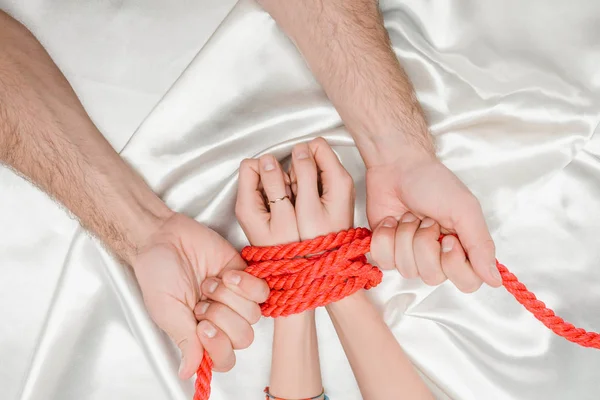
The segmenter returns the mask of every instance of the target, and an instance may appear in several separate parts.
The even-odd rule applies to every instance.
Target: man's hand
[[[182,359],[179,374],[182,379],[189,379],[195,372],[206,348],[214,363],[213,370],[224,372],[231,369],[235,363],[234,349],[247,348],[253,341],[252,325],[260,319],[261,313],[258,304],[266,300],[269,290],[265,282],[242,271],[247,266],[236,250],[223,238],[212,230],[181,214],[174,214],[151,238],[148,244],[133,261],[133,266],[149,312],[153,319],[171,338],[182,351]]]
[[[371,250],[372,256],[379,266],[389,269],[396,268],[406,278],[421,277],[428,285],[437,285],[449,278],[462,292],[472,292],[478,289],[483,281],[494,287],[501,285],[501,279],[495,264],[495,248],[478,201],[463,183],[449,170],[432,155],[408,162],[402,159],[367,168],[367,215],[374,234]],[[439,243],[440,233],[457,233],[460,241],[453,236],[447,236]]]
[[[367,167],[367,186],[368,216],[372,227],[377,228],[373,245],[375,259],[385,267],[397,267],[406,276],[421,275],[427,283],[436,284],[448,277],[463,291],[473,291],[481,285],[480,279],[493,286],[501,284],[494,265],[494,246],[485,224],[479,204],[466,187],[434,157],[433,145],[424,116],[413,89],[393,50],[376,0],[258,0],[293,40],[354,138]],[[467,251],[470,262],[466,259],[462,246],[454,237],[447,236],[440,247],[437,241],[440,229],[444,232],[456,232]],[[416,219],[410,222],[409,210],[424,220],[420,225]],[[397,226],[395,220],[403,217],[406,221]],[[384,226],[389,215],[391,227]]]
[[[232,350],[247,347],[254,338],[250,324],[258,320],[260,313],[257,303],[266,299],[267,284],[240,271],[224,271],[246,268],[244,263],[233,247],[215,232],[188,218],[172,212],[131,167],[121,159],[91,121],[65,78],[39,43],[27,29],[5,13],[0,12],[0,161],[34,183],[75,214],[83,226],[101,240],[117,257],[134,266],[146,303],[153,318],[181,348],[184,357],[179,375],[183,378],[191,377],[200,363],[204,346],[212,357],[216,370],[230,370],[235,360]]]

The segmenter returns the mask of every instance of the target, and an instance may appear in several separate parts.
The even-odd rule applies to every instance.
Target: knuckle
[[[496,250],[495,244],[493,240],[491,239],[486,239],[482,244],[482,248],[483,250],[491,252],[495,254]]]
[[[270,289],[265,281],[261,286],[260,293],[258,297],[258,304],[266,302],[270,295]],[[260,313],[260,306],[258,306],[259,310],[259,315]]]
[[[469,192],[464,193],[463,191],[463,196],[459,197],[461,198],[459,205],[460,204],[461,208],[466,210],[475,208],[476,209],[481,207],[479,201],[475,195],[469,191]]]
[[[396,266],[401,276],[406,279],[414,279],[418,277],[419,276],[418,271],[414,268],[405,268],[400,266]]]
[[[483,282],[468,282],[470,283],[456,284],[456,285],[459,290],[464,293],[468,294],[476,292],[481,286]]]
[[[424,283],[429,286],[437,286],[444,282],[447,279],[445,275],[441,273],[435,272],[428,272],[430,271],[425,272],[421,271],[420,275]]]
[[[250,168],[251,164],[251,159],[245,158],[240,163],[240,169],[245,169]]]
[[[245,349],[249,347],[253,343],[254,339],[254,331],[248,324],[240,333],[239,337],[236,342],[235,349],[238,350]]]
[[[227,356],[223,357],[223,359],[213,359],[214,365],[213,370],[217,371],[218,372],[228,372],[234,368],[236,361],[232,351],[232,354]]]
[[[224,365],[223,372],[228,372],[233,369],[236,363],[236,360],[234,355],[233,354],[229,357],[228,357]]]
[[[257,306],[253,306],[249,313],[248,320],[248,322],[252,325],[253,325],[259,322],[262,315],[261,311],[260,306],[256,305]]]

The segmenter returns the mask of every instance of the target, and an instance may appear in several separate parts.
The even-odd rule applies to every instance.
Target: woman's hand
[[[243,160],[240,166],[238,192],[236,207],[236,215],[243,230],[252,245],[257,246],[270,246],[298,241],[299,237],[295,212],[291,197],[290,179],[273,155],[265,155],[257,159],[249,159]]]
[[[354,184],[351,175],[347,172],[330,146],[323,138],[316,138],[307,144],[303,143],[296,145],[292,152],[292,164],[290,175],[292,191],[295,197],[296,222],[301,240],[310,239],[353,227],[354,205]]]
[[[275,158],[271,155],[266,155],[257,160],[244,160],[241,164],[236,212],[239,222],[252,245],[259,246],[268,246],[300,241],[296,212],[294,208],[289,178]],[[275,319],[274,326],[270,390],[271,395],[286,398],[300,398],[313,397],[322,391],[314,311],[307,311],[299,314]]]

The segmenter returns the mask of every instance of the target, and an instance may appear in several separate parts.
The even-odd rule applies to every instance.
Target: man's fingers
[[[160,328],[164,330],[173,341],[180,349],[182,356],[179,371],[179,377],[182,379],[188,379],[192,377],[200,364],[203,354],[203,347],[196,333],[196,327],[197,321],[192,310],[182,303],[174,300],[171,304],[160,304],[160,309],[165,309],[153,317]],[[155,306],[151,309],[157,309]]]
[[[209,278],[203,282],[202,287],[203,294],[213,301],[219,302],[227,306],[245,319],[248,323],[253,324],[259,321],[261,315],[261,311],[259,306],[256,302],[249,300],[227,288],[221,281],[215,278]]]
[[[371,243],[371,256],[379,268],[390,270],[395,268],[395,236],[398,223],[394,217],[386,217],[373,232]]]
[[[442,251],[441,260],[442,268],[445,274],[459,290],[465,293],[471,293],[476,291],[482,285],[482,279],[475,274],[458,239],[452,235],[447,235],[442,239],[441,244]]]
[[[237,294],[249,300],[259,304],[266,301],[270,292],[269,288],[265,280],[253,276],[243,271],[228,271],[223,274],[223,282],[228,289]]]
[[[213,362],[213,370],[220,372],[226,372],[230,370],[234,367],[236,358],[234,353],[232,344],[225,333],[208,320],[202,320],[197,326],[197,334],[202,344],[210,356]]]
[[[496,266],[495,253],[495,246],[486,224],[479,202],[474,197],[469,201],[464,203],[453,218],[454,226],[459,238],[476,273],[484,282],[493,287],[498,287],[503,283],[499,272]]]
[[[254,332],[251,326],[245,319],[225,305],[217,302],[203,302],[198,303],[194,310],[196,318],[200,321],[204,320],[208,320],[225,333],[229,339],[234,349],[244,349],[250,346],[254,339]]]
[[[440,226],[432,219],[427,217],[422,220],[420,225],[415,234],[414,238],[413,247],[415,259],[420,276],[425,283],[433,286],[438,285],[445,281],[446,277],[441,267],[440,258],[440,253],[441,249],[438,240],[440,233]]]
[[[417,278],[419,274],[415,261],[414,254],[413,243],[415,234],[420,224],[420,220],[410,212],[408,212],[402,216],[396,232],[395,243],[395,264],[397,269],[404,278],[410,279]]]

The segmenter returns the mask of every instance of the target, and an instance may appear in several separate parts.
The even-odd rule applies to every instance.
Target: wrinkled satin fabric
[[[600,249],[597,232],[600,222],[600,47],[600,3],[591,0],[463,1],[381,0],[381,5],[395,50],[412,80],[437,140],[439,156],[480,199],[502,262],[558,314],[587,330],[600,330]],[[251,1],[204,0],[195,2],[127,1],[75,2],[70,0],[25,2],[0,0],[0,7],[15,15],[36,34],[71,82],[94,121],[122,156],[141,174],[168,205],[212,227],[241,249],[247,242],[233,215],[239,161],[270,152],[286,163],[293,145],[320,135],[328,139],[357,183],[356,225],[366,226],[364,165],[340,119],[294,47],[269,16]],[[0,400],[192,399],[193,381],[181,382],[177,377],[179,352],[147,316],[133,273],[119,264],[46,196],[5,168],[0,170]],[[581,348],[554,335],[523,309],[504,289],[483,288],[474,295],[463,295],[449,283],[433,288],[390,271],[371,294],[392,330],[438,399],[473,400],[597,399],[600,351]],[[260,399],[269,377],[272,321],[264,318],[255,328],[255,344],[237,354],[237,365],[230,373],[214,375],[212,400]],[[360,393],[331,323],[322,310],[317,313],[323,382],[332,400],[359,400]]]

